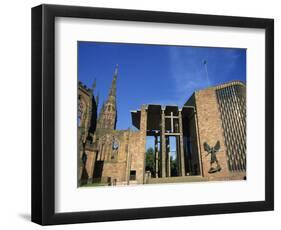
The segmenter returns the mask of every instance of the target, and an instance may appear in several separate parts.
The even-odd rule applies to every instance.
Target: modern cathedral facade
[[[246,88],[245,84],[239,81],[234,81],[194,92],[182,107],[171,105],[158,105],[154,104],[142,105],[139,110],[131,111],[132,124],[137,130],[116,130],[117,112],[116,86],[118,73],[118,67],[116,67],[107,100],[103,105],[98,116],[98,98],[95,94],[95,83],[91,89],[79,82],[78,89],[78,186],[86,184],[119,185],[178,182],[221,180],[241,180],[246,179]],[[153,151],[155,163],[154,176],[146,168],[146,140],[148,135],[154,138],[154,146]],[[171,144],[172,138],[175,144],[176,173],[171,173]]]

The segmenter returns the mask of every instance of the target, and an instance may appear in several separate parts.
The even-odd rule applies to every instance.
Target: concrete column
[[[165,129],[165,109],[166,108],[162,107],[161,120],[161,158],[162,168],[161,173],[163,174],[161,174],[163,178],[166,177],[166,146]]]
[[[142,161],[140,166],[142,171],[142,172],[140,171],[138,175],[137,173],[137,178],[136,178],[138,182],[140,182],[144,183],[145,172],[145,168],[146,150],[146,144],[147,126],[147,106],[143,105],[142,104],[141,110],[140,127],[140,140],[142,148],[140,151],[141,151],[143,157],[143,161]]]
[[[179,111],[179,124],[180,138],[179,136],[180,140],[180,154],[181,176],[185,176],[185,168],[184,155],[183,138],[183,131],[182,116],[182,112],[181,114],[182,110],[180,108]]]
[[[174,133],[174,124],[173,117],[173,113],[172,111],[170,117],[171,115],[171,132]]]
[[[178,136],[174,137],[176,138],[176,156],[177,160],[178,172],[178,176],[181,176],[181,160],[180,145],[180,137]]]
[[[199,165],[200,169],[200,175],[203,176],[204,176],[203,168],[202,165],[202,161],[201,152],[200,143],[198,131],[197,113],[194,108],[194,115],[195,129],[196,135],[195,135],[197,140],[198,156]]]
[[[158,174],[159,169],[158,168],[159,160],[158,162],[159,158],[158,160],[159,156],[158,143],[158,137],[159,136],[155,135],[155,176],[157,179],[159,175]]]

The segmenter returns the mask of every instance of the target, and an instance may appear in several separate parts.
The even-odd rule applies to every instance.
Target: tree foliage
[[[170,160],[171,164],[171,176],[178,176],[178,169],[176,157],[174,160],[171,156]]]
[[[146,171],[150,171],[152,176],[154,177],[155,175],[155,156],[153,148],[151,148],[151,147],[147,149],[146,154],[146,168],[145,166]]]

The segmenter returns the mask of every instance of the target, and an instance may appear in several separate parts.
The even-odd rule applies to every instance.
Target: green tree
[[[153,178],[154,176],[155,178],[155,156],[153,148],[151,148],[151,147],[147,149],[146,154],[146,168],[145,166],[146,171],[150,171]]]
[[[172,158],[171,156],[170,160],[171,164],[171,176],[178,176],[178,175],[177,160]]]

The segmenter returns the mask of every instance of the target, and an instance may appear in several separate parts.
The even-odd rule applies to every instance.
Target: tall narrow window
[[[220,110],[223,129],[224,130],[225,144],[227,148],[228,166],[230,171],[246,171],[246,101],[245,88],[241,86],[236,85],[232,85],[227,87],[219,89],[216,92]]]

